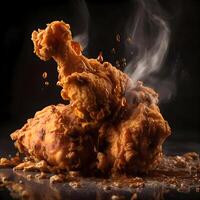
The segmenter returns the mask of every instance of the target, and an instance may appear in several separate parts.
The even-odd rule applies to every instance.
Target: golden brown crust
[[[88,164],[93,161],[89,155],[93,155],[93,144],[92,137],[84,135],[87,130],[87,123],[83,128],[82,125],[84,121],[76,117],[71,110],[70,106],[60,105],[55,106],[51,105],[36,113],[34,118],[28,120],[28,122],[20,129],[11,134],[11,139],[16,140],[15,144],[21,153],[24,153],[28,156],[30,156],[37,161],[38,160],[46,160],[49,164],[53,166],[57,166],[61,169],[74,170],[78,170],[90,165]],[[87,146],[83,145],[87,142]]]
[[[83,56],[81,46],[76,42],[72,40],[70,26],[62,22],[56,21],[47,25],[46,29],[33,32],[32,37],[34,45],[34,51],[39,58],[46,60],[52,58],[58,63],[58,85],[62,87],[61,95],[64,100],[69,100],[71,104],[67,105],[48,106],[41,111],[37,112],[34,118],[29,120],[21,129],[13,133],[11,137],[15,142],[18,149],[22,152],[36,160],[45,160],[48,164],[63,169],[70,170],[91,171],[90,169],[95,168],[104,173],[116,172],[125,173],[130,173],[145,172],[152,168],[159,160],[162,154],[162,144],[168,135],[170,135],[170,129],[168,124],[163,118],[157,105],[158,100],[158,96],[156,92],[148,87],[144,87],[140,81],[134,86],[128,76],[114,67],[108,62],[102,63],[95,59],[89,59]]]
[[[105,141],[108,146],[106,149],[105,154],[108,158],[106,163],[112,162],[110,164],[113,172],[120,172],[127,173],[131,174],[139,172],[145,172],[156,166],[158,161],[162,155],[162,144],[167,136],[170,134],[170,129],[167,122],[163,118],[159,112],[158,107],[154,106],[147,107],[147,106],[141,103],[135,108],[126,113],[126,118],[113,126],[114,125],[109,125],[109,126],[104,134],[106,134]]]

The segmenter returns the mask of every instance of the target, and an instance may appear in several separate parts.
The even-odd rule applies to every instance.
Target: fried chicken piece
[[[92,137],[89,133],[86,134],[87,131],[92,131],[92,129],[84,120],[77,117],[73,114],[73,111],[70,106],[60,104],[56,106],[48,106],[35,114],[34,118],[28,120],[26,124],[19,130],[15,131],[11,136],[12,140],[16,140],[15,144],[19,151],[26,154],[29,158],[30,157],[36,161],[40,160],[44,160],[48,162],[51,166],[56,166],[61,169],[72,170],[83,170],[90,167],[90,163],[93,163],[95,158],[94,149],[94,142]]]
[[[80,44],[72,40],[72,37],[69,25],[62,22],[56,21],[47,25],[46,29],[33,32],[32,37],[34,45],[34,51],[38,57],[44,60],[54,59],[58,65],[58,85],[62,87],[61,95],[64,100],[70,100],[70,105],[64,105],[50,106],[37,113],[33,119],[29,120],[25,126],[11,135],[18,149],[27,155],[39,160],[45,160],[50,164],[68,170],[90,171],[91,166],[95,167],[103,173],[115,172],[126,173],[130,173],[145,172],[155,166],[162,154],[162,144],[170,133],[170,129],[168,124],[163,118],[157,105],[158,99],[158,94],[148,87],[143,86],[139,81],[135,87],[128,76],[107,62],[101,63],[96,59],[89,59],[83,56]],[[71,136],[77,139],[78,143],[71,142]],[[71,151],[71,146],[80,150]]]
[[[103,171],[108,171],[110,170],[114,173],[118,172],[122,173],[131,174],[135,174],[139,172],[147,172],[158,164],[162,155],[162,145],[167,136],[170,135],[171,131],[169,125],[163,118],[158,107],[155,103],[158,102],[158,95],[151,88],[145,87],[139,82],[134,89],[130,92],[132,95],[132,105],[130,102],[125,111],[121,113],[118,120],[111,123],[105,123],[99,131],[99,135],[100,151],[102,151],[98,154],[99,160],[99,168]]]
[[[127,75],[113,67],[110,63],[106,62],[102,64],[95,59],[88,59],[82,55],[81,50],[82,50],[80,44],[72,40],[70,26],[63,22],[55,21],[48,25],[46,29],[42,30],[34,31],[32,35],[32,39],[34,44],[34,50],[37,56],[43,60],[47,60],[52,57],[58,64],[58,83],[62,88],[61,95],[63,99],[70,101],[78,116],[82,118],[85,118],[94,122],[104,119],[111,114],[112,110],[118,109],[121,105],[121,99],[130,80]]]

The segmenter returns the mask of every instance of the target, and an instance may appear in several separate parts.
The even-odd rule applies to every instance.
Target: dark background
[[[0,83],[1,99],[0,118],[0,138],[1,142],[8,140],[8,135],[17,128],[20,128],[25,123],[26,119],[33,116],[35,112],[50,104],[54,104],[63,102],[60,96],[60,88],[56,86],[57,74],[56,69],[56,65],[52,60],[48,62],[44,62],[38,59],[33,53],[33,47],[31,39],[31,34],[34,29],[40,28],[44,28],[46,23],[56,20],[63,20],[71,24],[72,31],[74,35],[79,34],[84,28],[84,23],[80,14],[77,10],[80,10],[78,1],[55,1],[54,3],[46,2],[40,3],[36,1],[32,2],[28,2],[15,4],[9,2],[1,7],[1,44],[2,54],[0,72]],[[161,7],[166,11],[171,30],[171,37],[168,55],[166,61],[166,66],[175,64],[178,60],[176,75],[176,92],[170,101],[159,104],[164,117],[168,120],[174,133],[178,132],[183,136],[196,141],[200,139],[200,94],[199,90],[200,82],[199,76],[200,58],[200,13],[200,1],[196,0],[160,0]],[[117,46],[115,37],[117,33],[120,33],[122,41],[125,34],[125,25],[127,21],[132,14],[134,5],[134,1],[86,1],[89,12],[89,43],[85,53],[90,57],[97,57],[100,50],[103,51],[104,59],[114,64],[116,60],[125,57],[125,47],[122,42]],[[45,86],[42,74],[45,70],[48,74],[49,87]],[[114,46],[117,50],[117,54],[113,56],[111,50]],[[191,136],[195,133],[195,137]]]

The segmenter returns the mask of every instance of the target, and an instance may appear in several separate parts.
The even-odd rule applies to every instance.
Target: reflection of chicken
[[[104,172],[108,172],[111,170],[115,172],[125,172],[129,173],[145,171],[156,165],[162,153],[162,144],[166,138],[170,133],[170,129],[167,122],[163,118],[157,105],[157,95],[152,89],[145,87],[140,83],[133,87],[132,83],[128,76],[115,68],[108,62],[101,63],[94,59],[89,59],[83,56],[81,52],[81,46],[72,39],[69,25],[62,22],[56,21],[47,25],[46,30],[33,31],[32,38],[36,55],[43,60],[47,60],[52,58],[58,63],[58,83],[62,88],[61,95],[63,99],[70,100],[70,105],[65,105],[49,106],[36,114],[34,118],[29,120],[22,129],[16,131],[11,136],[19,150],[27,155],[39,160],[44,159],[50,164],[58,166],[62,169],[88,171],[90,167],[95,167]]]

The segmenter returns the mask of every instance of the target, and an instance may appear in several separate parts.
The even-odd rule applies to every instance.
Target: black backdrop
[[[1,37],[1,44],[2,54],[0,72],[0,88],[1,94],[0,122],[1,130],[0,137],[7,135],[17,127],[19,128],[23,123],[37,111],[50,104],[55,104],[59,102],[63,102],[59,95],[60,89],[55,85],[57,77],[56,65],[53,61],[45,62],[40,61],[33,53],[33,46],[30,39],[32,31],[37,28],[45,27],[45,24],[54,20],[63,20],[70,23],[74,34],[80,33],[84,27],[77,11],[78,1],[60,1],[41,3],[35,1],[15,4],[8,2],[1,6],[1,31],[3,35]],[[162,113],[169,122],[173,130],[195,130],[199,133],[200,111],[200,94],[199,90],[200,82],[199,76],[200,58],[200,16],[199,12],[200,8],[200,1],[190,0],[159,0],[160,4],[168,12],[168,20],[172,31],[169,51],[166,62],[172,62],[179,57],[179,64],[176,76],[177,80],[177,90],[175,96],[169,101],[160,105]],[[90,15],[89,26],[89,42],[86,53],[90,57],[97,57],[99,51],[103,51],[104,59],[113,63],[119,57],[124,57],[124,48],[123,44],[118,48],[118,52],[115,58],[110,52],[114,45],[116,33],[120,33],[123,38],[125,24],[132,11],[131,6],[131,1],[86,1]],[[49,87],[45,87],[42,74],[45,70],[48,74]],[[183,78],[179,78],[182,74],[184,74]]]

